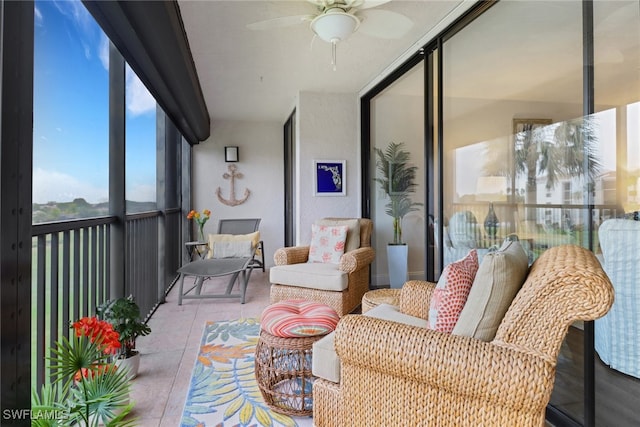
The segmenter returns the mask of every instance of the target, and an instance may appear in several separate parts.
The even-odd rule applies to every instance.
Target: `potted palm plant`
[[[106,321],[113,325],[113,329],[119,334],[119,340],[121,344],[116,356],[116,363],[119,367],[128,369],[129,375],[131,379],[135,378],[138,374],[140,354],[135,348],[136,337],[148,335],[151,331],[150,327],[141,321],[139,307],[131,295],[125,298],[118,298],[110,300],[98,306],[96,310],[98,318]]]
[[[100,425],[125,427],[136,425],[136,421],[128,416],[134,405],[129,401],[130,381],[126,373],[116,367],[111,357],[121,346],[118,334],[108,322],[100,320],[95,317],[84,317],[72,324],[73,332],[69,338],[63,336],[51,349],[51,354],[48,358],[52,382],[44,384],[40,390],[33,390],[31,407],[32,425],[38,427],[65,426],[92,427]]]
[[[376,164],[379,176],[374,179],[389,200],[385,206],[386,212],[393,219],[393,241],[388,244],[387,249],[390,284],[392,288],[400,288],[407,280],[408,247],[402,240],[402,221],[405,215],[418,209],[422,204],[412,200],[411,195],[417,188],[416,179],[417,167],[410,165],[410,153],[404,149],[404,143],[391,142],[384,151],[379,148],[374,149],[377,155]]]

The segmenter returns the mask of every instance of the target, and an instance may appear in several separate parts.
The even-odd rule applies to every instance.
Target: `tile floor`
[[[206,321],[231,320],[243,317],[258,317],[269,302],[269,274],[255,269],[248,285],[245,304],[241,304],[239,298],[223,299],[185,300],[180,307],[177,303],[177,284],[170,292],[165,303],[159,306],[149,322],[152,333],[137,340],[137,348],[142,354],[139,374],[132,384],[132,399],[135,403],[133,414],[141,427],[180,427],[181,415],[193,367]],[[213,278],[205,281],[203,293],[222,293],[227,283],[226,278]]]

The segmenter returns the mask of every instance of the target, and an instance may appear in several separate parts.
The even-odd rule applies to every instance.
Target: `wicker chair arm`
[[[278,249],[274,254],[274,261],[275,265],[286,265],[302,263],[307,262],[309,253],[309,246],[296,246],[294,247],[286,247]]]
[[[370,247],[362,247],[343,254],[340,260],[339,269],[344,272],[351,273],[369,265],[372,263],[375,257],[375,250]]]
[[[405,283],[401,289],[400,298],[400,311],[405,314],[424,319],[428,319],[429,305],[431,299],[436,285],[436,283],[419,280],[412,280]]]
[[[467,337],[458,336],[366,316],[349,315],[342,318],[338,325],[335,337],[335,347],[342,364],[343,381],[349,383],[350,367],[380,372],[393,378],[390,386],[398,386],[398,394],[412,382],[421,382],[446,394],[455,395],[459,400],[470,399],[485,400],[491,404],[522,410],[543,410],[552,388],[547,385],[554,380],[555,365],[539,357]]]

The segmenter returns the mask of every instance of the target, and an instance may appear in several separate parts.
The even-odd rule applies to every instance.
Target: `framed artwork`
[[[346,160],[314,160],[314,196],[346,196]]]

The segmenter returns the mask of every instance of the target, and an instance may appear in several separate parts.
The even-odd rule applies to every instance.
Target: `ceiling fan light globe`
[[[332,43],[336,43],[344,40],[356,31],[360,23],[359,19],[353,15],[340,10],[331,10],[323,14],[316,17],[311,23],[311,28],[318,37],[327,42]]]

